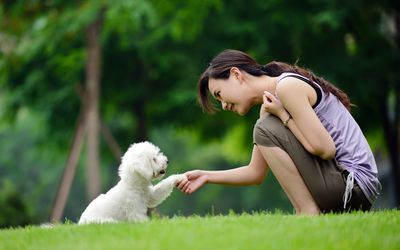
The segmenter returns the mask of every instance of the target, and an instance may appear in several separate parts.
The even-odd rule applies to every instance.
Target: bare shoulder
[[[277,85],[276,89],[276,93],[279,98],[296,98],[294,99],[306,97],[311,103],[315,103],[317,97],[314,88],[307,83],[306,82],[294,77],[286,77],[280,81]]]
[[[276,88],[276,92],[278,95],[287,93],[288,92],[292,92],[295,90],[299,90],[302,92],[309,88],[306,87],[310,87],[308,84],[301,80],[297,78],[288,76],[290,77],[286,77],[278,82]]]

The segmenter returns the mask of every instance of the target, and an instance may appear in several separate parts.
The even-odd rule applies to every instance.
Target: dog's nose
[[[160,173],[161,174],[165,174],[165,170],[161,170]]]

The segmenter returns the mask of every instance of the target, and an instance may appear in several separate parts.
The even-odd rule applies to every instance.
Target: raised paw
[[[176,177],[175,178],[174,183],[177,184],[181,182],[186,181],[188,180],[186,176],[187,175],[182,174],[178,174],[174,176]]]

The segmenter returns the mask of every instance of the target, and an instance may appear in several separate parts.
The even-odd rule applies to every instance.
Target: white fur
[[[186,179],[184,174],[172,175],[153,186],[151,180],[162,178],[165,173],[168,162],[167,157],[160,152],[159,148],[149,142],[142,142],[131,145],[122,158],[121,164],[119,167],[119,175],[121,179],[118,183],[105,194],[100,195],[90,203],[80,217],[79,224],[98,223],[107,223],[123,221],[140,222],[148,220],[147,213],[147,209],[156,207],[158,205],[170,195],[176,183]]]

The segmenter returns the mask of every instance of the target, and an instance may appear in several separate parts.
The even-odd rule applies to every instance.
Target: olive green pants
[[[329,160],[324,160],[307,152],[291,131],[284,126],[280,119],[272,115],[267,115],[258,120],[254,128],[253,135],[255,144],[270,147],[278,147],[285,151],[290,157],[296,166],[317,205],[323,213],[332,212],[341,212],[351,210],[369,210],[371,205],[356,182],[355,180],[351,198],[344,209],[343,197],[346,186],[346,180],[348,173],[335,159]]]

